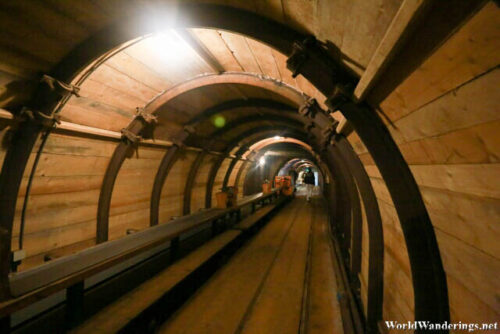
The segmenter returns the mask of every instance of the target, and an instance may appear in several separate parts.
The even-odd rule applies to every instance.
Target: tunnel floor
[[[245,333],[343,333],[341,313],[337,298],[337,286],[332,257],[332,247],[329,235],[327,211],[323,200],[316,196],[308,203],[298,190],[298,196],[274,215],[253,238],[247,242],[179,308],[162,324],[153,326],[161,333],[201,333],[206,334]],[[121,326],[117,323],[125,320],[162,292],[177,271],[187,271],[185,266],[176,270],[165,271],[165,275],[161,274],[140,286],[121,298],[126,301],[112,305],[92,319],[73,331],[75,333],[104,333],[113,332]],[[210,254],[224,238],[224,234],[203,245],[199,251]]]
[[[236,253],[226,265],[217,273],[179,310],[161,327],[160,333],[339,333],[343,333],[339,307],[336,297],[336,282],[333,270],[330,245],[327,228],[327,214],[321,200],[316,198],[308,204],[303,197],[299,197],[279,212],[252,240]]]

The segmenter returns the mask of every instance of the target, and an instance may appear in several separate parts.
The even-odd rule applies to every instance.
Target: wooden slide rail
[[[277,189],[267,194],[259,193],[242,198],[235,207],[224,209],[210,209],[190,215],[183,216],[170,223],[154,226],[119,239],[99,244],[72,255],[64,257],[26,271],[9,274],[9,280],[11,292],[14,298],[0,304],[0,318],[8,315],[50,295],[81,282],[86,279],[115,265],[162,244],[172,240],[201,226],[218,220],[229,214],[239,213],[242,208],[251,205],[253,212],[256,205],[269,201],[278,196]]]

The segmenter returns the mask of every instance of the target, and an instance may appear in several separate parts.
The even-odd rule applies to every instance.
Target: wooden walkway
[[[256,236],[234,255],[228,263],[221,269],[161,327],[160,333],[185,334],[266,333],[272,334],[301,333],[343,333],[340,311],[336,296],[336,283],[331,256],[331,247],[328,235],[326,210],[318,198],[307,204],[303,198],[297,198],[274,217]]]

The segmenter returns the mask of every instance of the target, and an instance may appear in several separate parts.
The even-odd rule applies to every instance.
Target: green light
[[[226,122],[225,118],[223,116],[217,115],[219,116],[215,116],[213,120],[214,125],[218,128],[221,128],[225,126]]]

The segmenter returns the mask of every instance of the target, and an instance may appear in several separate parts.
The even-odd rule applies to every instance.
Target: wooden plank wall
[[[191,197],[191,213],[194,213],[206,207],[205,206],[206,188],[211,167],[218,157],[217,156],[206,154],[199,168],[194,181]]]
[[[497,89],[500,85],[499,57],[500,35],[498,16],[500,11],[495,3],[489,2],[442,45],[416,70],[391,93],[380,105],[395,125],[389,128],[412,171],[419,186],[435,229],[447,276],[452,322],[492,322],[498,320],[500,313],[499,293],[500,282],[497,278],[500,271],[500,250],[498,240],[500,233],[500,164],[500,135],[497,130],[500,123],[500,97]],[[412,301],[411,283],[407,255],[404,251],[404,242],[396,212],[387,188],[371,158],[355,133],[349,139],[362,160],[370,177],[378,199],[384,226],[385,250],[384,319],[412,319],[413,305],[405,301]]]
[[[109,240],[117,239],[126,236],[128,230],[137,231],[147,228],[150,224],[150,200],[156,173],[162,158],[165,153],[165,149],[145,147],[140,147],[136,153],[131,157],[125,160],[118,174],[114,187],[111,201],[109,217]]]
[[[228,185],[235,186],[239,186],[235,184],[236,180],[236,176],[238,175],[238,171],[239,171],[241,167],[244,162],[240,160],[235,165],[229,178]],[[238,189],[240,196],[241,194],[242,189]]]
[[[27,258],[20,269],[43,263],[43,256],[57,257],[89,246],[94,243],[97,205],[102,179],[116,143],[84,138],[79,138],[56,134],[52,134],[49,138],[40,159],[39,163],[33,182],[26,214],[24,241],[24,248],[27,254]],[[18,240],[21,212],[28,178],[37,149],[37,146],[31,155],[29,164],[24,176],[17,202],[16,213],[13,232],[12,249],[18,249]]]
[[[183,215],[183,205],[184,191],[187,178],[191,165],[196,158],[198,152],[186,151],[184,150],[172,167],[166,179],[162,190],[160,202],[159,224],[167,223],[174,217],[178,217]]]
[[[244,186],[246,177],[253,163],[247,162],[244,166],[240,176],[239,182],[237,185],[240,194],[243,195],[244,193]]]
[[[212,191],[212,206],[215,206],[217,202],[216,201],[215,193],[220,192],[223,184],[223,181],[229,166],[232,159],[228,158],[226,158],[221,165],[216,175]]]

